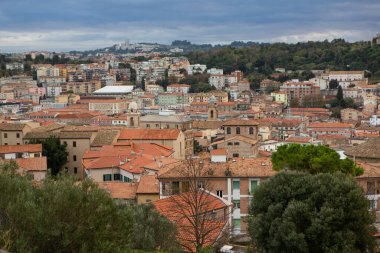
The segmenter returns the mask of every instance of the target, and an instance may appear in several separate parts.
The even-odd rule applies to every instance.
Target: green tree
[[[0,208],[0,247],[13,252],[55,252],[59,253],[84,252],[123,252],[130,247],[132,217],[129,209],[120,208],[109,196],[107,192],[97,188],[96,184],[86,181],[79,183],[73,178],[61,177],[57,180],[47,179],[38,187],[34,187],[32,181],[15,174],[11,175],[0,173],[0,203],[4,208]]]
[[[134,222],[133,228],[132,247],[136,249],[147,251],[152,251],[156,249],[159,249],[171,252],[177,251],[179,250],[178,245],[176,239],[176,230],[175,225],[155,211],[154,207],[151,205],[140,205],[134,208],[132,217]]]
[[[341,104],[342,104],[344,100],[343,91],[342,87],[340,86],[339,85],[336,97],[337,99],[340,103]]]
[[[35,140],[31,140],[31,144],[36,143],[34,144],[38,143],[42,144],[43,149],[42,154],[47,157],[47,165],[50,170],[51,170],[51,174],[55,176],[56,175],[61,171],[62,167],[66,164],[68,160],[67,159],[68,153],[66,150],[66,144],[61,144],[59,139],[55,137],[50,137],[47,139]]]
[[[285,169],[303,172],[308,172],[312,174],[323,173],[330,173],[341,172],[348,175],[357,176],[363,174],[363,169],[355,165],[353,161],[347,158],[342,160],[337,152],[325,146],[320,146],[308,145],[304,146],[297,144],[293,144],[289,145],[284,145],[278,148],[272,155],[273,170],[274,169],[278,171]]]
[[[203,149],[199,142],[196,140],[194,140],[193,146],[194,154],[197,154],[203,151]]]
[[[369,210],[369,203],[362,191],[353,178],[340,174],[322,174],[314,175],[302,173],[279,173],[262,184],[255,190],[249,216],[249,233],[255,245],[259,248],[260,252],[273,253],[300,253],[307,252],[314,253],[371,252],[374,245],[372,234],[374,230],[372,224],[374,220]]]
[[[337,89],[339,85],[338,81],[335,79],[333,79],[329,81],[329,89]]]

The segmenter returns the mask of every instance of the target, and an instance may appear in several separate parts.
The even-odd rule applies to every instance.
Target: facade
[[[192,86],[185,84],[172,84],[167,86],[167,92],[174,93],[185,93],[185,94],[189,93],[190,87]]]
[[[252,200],[252,195],[257,186],[271,176],[275,175],[275,171],[273,171],[271,162],[269,158],[239,158],[229,159],[225,162],[210,162],[216,158],[205,158],[197,159],[197,164],[202,164],[199,168],[199,186],[205,185],[206,189],[217,196],[229,202],[233,203],[233,207],[230,216],[232,228],[232,232],[237,235],[242,235],[247,234],[248,230],[247,218],[249,213],[249,207]],[[160,185],[160,198],[164,199],[170,196],[186,192],[186,181],[189,180],[183,172],[188,165],[185,161],[180,164],[176,164],[165,166],[161,173],[159,171],[158,178]]]
[[[223,74],[211,74],[208,80],[209,85],[214,86],[217,90],[221,90],[226,87],[225,82],[225,78]]]
[[[26,134],[31,131],[31,127],[29,125],[23,124],[4,123],[0,123],[0,145],[20,145],[23,143],[23,139]]]
[[[342,88],[348,88],[349,85],[356,81],[359,81],[364,80],[364,71],[331,71],[329,72],[321,75],[322,78],[328,80],[328,81],[333,80],[337,80],[340,86],[341,84]]]
[[[358,122],[360,121],[362,117],[362,113],[359,111],[351,108],[341,109],[341,118],[342,122]]]
[[[101,82],[99,81],[89,81],[85,82],[69,82],[65,84],[62,85],[62,92],[72,92],[76,94],[91,94],[100,89],[101,87]]]
[[[228,102],[228,94],[227,92],[219,91],[213,91],[215,92],[201,93],[191,93],[188,95],[188,99],[189,103],[190,104],[194,102],[209,102],[210,98],[212,98],[216,100],[216,102]]]
[[[188,103],[188,95],[185,93],[159,93],[156,97],[156,104],[160,106],[167,107],[180,107]]]
[[[224,131],[224,139],[220,140],[216,140],[215,142],[211,143],[211,147],[215,149],[223,149],[227,150],[228,157],[256,157],[258,153],[259,144],[258,135],[258,123],[253,120],[249,120],[236,119],[232,120],[226,121],[222,124],[222,128]]]
[[[106,115],[113,115],[121,113],[123,113],[128,109],[127,102],[123,100],[111,100],[106,99],[102,100],[91,100],[88,105],[89,105],[89,111],[96,111]]]
[[[288,105],[288,101],[287,94],[288,93],[279,91],[277,92],[272,92],[271,95],[273,98],[275,102],[280,102],[285,104],[283,105]]]
[[[280,88],[280,92],[285,92],[289,101],[294,101],[292,100],[298,101],[302,101],[304,98],[309,97],[319,97],[320,95],[320,87],[313,83],[309,82],[285,82]]]

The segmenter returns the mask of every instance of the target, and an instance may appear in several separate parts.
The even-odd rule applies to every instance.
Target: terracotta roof
[[[38,152],[42,152],[42,144],[26,144],[24,145],[8,145],[0,146],[0,154],[17,153],[24,153],[29,152],[33,153]]]
[[[286,142],[299,143],[311,143],[309,142],[313,139],[310,137],[306,137],[296,136],[292,136],[288,138],[284,141]]]
[[[228,154],[226,150],[227,149],[213,149],[215,150],[211,150],[210,153],[212,155],[226,155]]]
[[[196,160],[196,162],[201,161],[203,162],[202,169],[203,167],[203,174],[205,178],[234,177],[253,177],[264,178],[273,176],[277,173],[272,168],[272,164],[270,158],[263,157],[261,158],[236,158],[229,160],[225,163],[212,163],[209,159],[201,158]],[[158,174],[158,179],[167,178],[180,178],[184,176],[183,173],[185,167],[188,166],[187,161],[181,161],[181,163],[171,164],[165,166]],[[231,174],[226,174],[227,168]],[[212,170],[213,174],[209,174],[210,170]]]
[[[233,136],[227,139],[213,142],[213,143],[210,144],[212,145],[219,144],[234,140],[238,140],[244,142],[254,145],[258,143],[258,140],[255,140],[251,138],[244,136],[240,135],[237,135]]]
[[[119,131],[117,130],[106,130],[102,131],[99,131],[94,139],[91,144],[91,147],[101,147],[105,145],[110,145],[115,142],[116,142],[117,136],[119,135]]]
[[[15,159],[16,163],[18,164],[19,168],[28,171],[47,171],[47,157],[43,156],[42,157],[26,158],[19,158]]]
[[[360,145],[347,148],[344,153],[349,156],[359,158],[363,158],[380,159],[380,138],[373,138],[364,143],[360,144]]]
[[[317,139],[322,140],[337,139],[348,139],[348,137],[344,135],[338,134],[319,134],[321,135],[317,135]]]
[[[196,252],[194,227],[190,224],[194,223],[193,218],[195,216],[194,209],[187,201],[193,199],[192,196],[186,196],[190,193],[182,193],[182,194],[173,196],[155,201],[153,203],[158,212],[176,224],[177,232],[177,237],[185,251]],[[230,204],[215,195],[203,190],[199,190],[197,197],[194,197],[194,201],[198,201],[200,208],[196,209],[201,213],[208,213],[229,208]],[[209,232],[204,239],[204,246],[213,245],[226,227],[227,222],[227,218],[223,219],[213,220],[211,219],[205,220],[205,226]]]
[[[226,121],[221,125],[226,126],[243,126],[258,125],[258,122],[254,120],[246,119],[247,120],[241,119],[233,119],[231,120]]]
[[[109,193],[113,199],[118,199],[133,200],[136,198],[136,194],[137,184],[133,183],[131,183],[112,181],[114,182],[99,182],[98,185],[100,189],[103,189]]]
[[[346,123],[332,122],[314,122],[316,123],[312,123],[307,127],[310,128],[353,128],[353,125],[351,124]]]
[[[25,134],[24,139],[28,140],[35,139],[46,139],[50,137],[59,137],[59,133],[53,132],[30,132]]]
[[[10,123],[1,123],[0,126],[0,130],[5,131],[22,131],[26,125],[26,124]]]
[[[47,132],[56,131],[64,128],[64,125],[62,125],[54,122],[52,123],[41,126],[37,128],[32,129],[32,132]]]
[[[180,134],[180,130],[178,129],[124,129],[126,130],[122,130],[118,139],[121,140],[176,140]]]
[[[222,126],[223,122],[221,121],[208,121],[198,120],[194,120],[192,124],[194,130],[195,129],[218,129]]]
[[[160,191],[159,186],[159,182],[156,174],[152,175],[144,175],[140,177],[140,180],[137,189],[136,193],[139,194],[156,194],[158,195]]]

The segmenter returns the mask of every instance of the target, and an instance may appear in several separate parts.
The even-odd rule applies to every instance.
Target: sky
[[[0,0],[0,52],[16,52],[34,50],[61,51],[95,49],[114,45],[128,39],[133,43],[142,42],[155,42],[169,44],[174,40],[186,40],[196,43],[227,44],[233,41],[280,42],[294,43],[301,41],[343,38],[349,41],[369,40],[380,31],[380,0],[175,0],[12,0]]]

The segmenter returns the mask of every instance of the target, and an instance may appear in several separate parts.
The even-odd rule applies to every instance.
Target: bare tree
[[[200,159],[189,159],[178,169],[182,187],[182,193],[171,197],[172,205],[171,215],[177,224],[179,236],[181,246],[192,252],[199,252],[205,247],[225,238],[225,231],[228,231],[230,207],[227,201],[221,199],[212,193],[212,185],[210,181],[214,171]]]

